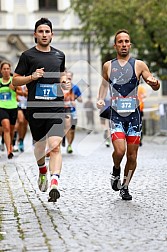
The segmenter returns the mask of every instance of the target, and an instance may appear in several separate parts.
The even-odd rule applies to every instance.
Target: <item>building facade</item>
[[[22,52],[30,47],[34,46],[34,40],[33,35],[35,22],[42,17],[47,17],[52,22],[54,37],[52,41],[52,46],[64,52],[66,56],[66,68],[70,70],[74,73],[74,83],[78,83],[81,89],[83,96],[83,100],[86,101],[87,97],[91,95],[94,102],[96,102],[97,92],[100,83],[101,73],[101,62],[99,50],[93,50],[91,44],[84,43],[79,30],[80,25],[78,19],[70,9],[70,0],[7,0],[9,1],[0,0],[0,41],[1,45],[0,50],[0,62],[4,59],[9,60],[12,64],[13,69],[14,69]],[[83,105],[78,104],[79,125],[86,128],[86,124],[85,115],[83,109]],[[71,32],[73,30],[73,35],[67,36],[66,34]]]

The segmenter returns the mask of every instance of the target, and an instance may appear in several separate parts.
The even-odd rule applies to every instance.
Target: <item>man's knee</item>
[[[127,158],[128,162],[135,163],[136,163],[137,155],[134,153],[130,153],[132,154],[127,154]]]
[[[122,159],[123,158],[125,154],[125,150],[121,149],[115,149],[114,152],[115,156],[119,159]]]
[[[50,150],[51,148],[51,151],[49,152],[54,153],[59,153],[60,151],[60,145],[56,146],[51,146]]]

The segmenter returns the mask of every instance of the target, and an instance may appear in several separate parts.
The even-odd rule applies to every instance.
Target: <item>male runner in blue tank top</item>
[[[60,196],[58,188],[59,178],[62,165],[62,158],[60,146],[64,132],[64,98],[62,88],[67,89],[71,88],[69,83],[69,86],[64,72],[65,70],[65,57],[64,53],[57,49],[50,46],[53,35],[52,28],[52,23],[46,18],[41,18],[35,23],[34,36],[36,44],[37,45],[22,53],[20,58],[13,77],[13,85],[17,86],[25,85],[26,83],[28,90],[28,97],[27,108],[29,125],[35,145],[34,152],[39,169],[39,174],[38,183],[39,189],[43,192],[47,191],[48,185],[47,175],[48,169],[46,166],[45,161],[46,137],[49,147],[50,156],[49,165],[49,170],[51,174],[51,181],[48,201],[55,202]]]
[[[139,101],[137,95],[137,91],[139,83],[140,77],[143,77],[144,81],[155,91],[159,89],[160,85],[159,81],[152,76],[146,64],[142,61],[130,57],[129,53],[131,46],[130,36],[128,31],[123,29],[118,31],[115,35],[114,45],[117,55],[116,59],[104,63],[103,68],[103,79],[99,91],[97,104],[97,108],[100,109],[105,105],[104,101],[109,85],[111,85],[112,94],[111,117],[110,123],[111,131],[111,137],[114,149],[112,156],[114,165],[112,174],[111,175],[111,185],[113,190],[118,191],[120,190],[120,195],[123,200],[132,200],[132,195],[129,194],[128,186],[131,180],[137,165],[137,153],[140,142],[142,123],[139,108]],[[122,185],[121,186],[120,175],[121,169],[120,165],[125,153],[127,158],[124,171],[124,176]]]

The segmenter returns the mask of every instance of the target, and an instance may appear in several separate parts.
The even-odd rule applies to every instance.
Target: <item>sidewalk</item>
[[[115,192],[111,190],[109,177],[112,165],[111,159],[112,147],[106,148],[103,141],[103,137],[102,133],[92,134],[86,134],[86,132],[77,132],[74,144],[74,154],[70,155],[66,153],[66,148],[62,147],[63,159],[63,166],[61,178],[60,190],[61,196],[57,203],[48,203],[48,193],[41,193],[38,188],[37,183],[37,168],[31,144],[31,138],[29,134],[26,138],[28,149],[22,154],[17,154],[15,158],[8,161],[5,153],[0,152],[0,252],[6,251],[19,252],[23,251],[40,252],[91,252],[139,252],[143,251],[150,252],[167,252],[167,229],[166,225],[167,213],[167,203],[166,192],[167,178],[166,174],[167,162],[167,143],[162,141],[163,139],[159,138],[154,141],[149,137],[144,136],[143,145],[139,150],[138,163],[137,169],[132,181],[130,188],[133,198],[131,202],[123,202],[119,196],[119,192]]]

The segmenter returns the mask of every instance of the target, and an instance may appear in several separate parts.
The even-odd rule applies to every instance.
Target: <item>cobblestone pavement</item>
[[[138,252],[142,251],[147,252],[163,252],[167,251],[167,179],[166,173],[167,165],[167,145],[163,138],[158,138],[154,141],[145,137],[143,146],[139,149],[138,162],[138,167],[131,183],[130,190],[133,196],[133,200],[129,202],[122,201],[118,192],[111,191],[109,176],[112,165],[111,157],[112,147],[106,148],[103,142],[103,137],[101,133],[88,135],[85,133],[77,133],[74,145],[74,154],[66,154],[66,148],[62,147],[63,159],[63,165],[60,188],[61,197],[56,204],[47,202],[48,198],[48,193],[41,193],[37,186],[37,168],[33,154],[33,149],[30,143],[32,138],[27,136],[27,150],[22,154],[16,154],[14,159],[7,161],[5,153],[0,152],[0,215],[2,219],[0,223],[0,251],[6,251],[19,252],[23,251],[58,252],[64,252],[68,251],[75,252]]]

